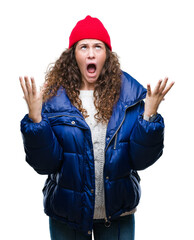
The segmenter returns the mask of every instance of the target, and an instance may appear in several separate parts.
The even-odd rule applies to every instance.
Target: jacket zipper
[[[135,103],[134,104],[129,106],[125,109],[125,113],[122,121],[117,129],[110,140],[105,150],[105,154],[107,150],[107,149],[110,144],[110,143],[114,137],[115,136],[114,150],[115,148],[116,150],[117,135],[117,134],[123,123],[125,119],[126,115],[126,111],[130,108],[136,105],[144,99],[141,99]],[[106,227],[110,227],[111,223],[108,219],[107,216],[107,214],[104,220],[105,220],[105,223],[104,223]],[[105,202],[105,184],[104,185],[104,204]],[[105,207],[105,215],[106,213],[106,205]],[[103,182],[105,183],[105,181]]]

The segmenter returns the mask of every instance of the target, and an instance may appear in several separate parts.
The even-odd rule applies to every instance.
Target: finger
[[[159,90],[161,93],[162,93],[166,86],[168,81],[168,77],[165,77],[164,81],[163,81],[161,86]]]
[[[24,97],[25,99],[28,93],[27,92],[27,90],[22,77],[19,77],[20,84],[23,92],[24,93]]]
[[[163,92],[163,96],[165,96],[169,91],[175,83],[176,82],[171,82],[173,83],[169,84],[169,86],[167,86],[165,90]]]
[[[29,80],[27,76],[24,77],[24,78],[27,91],[27,93],[30,97],[32,94],[32,90],[30,85]]]
[[[154,90],[154,93],[158,93],[162,82],[162,79],[160,79],[157,84]]]
[[[151,96],[151,88],[150,84],[147,84],[147,92],[148,96]]]
[[[32,76],[31,78],[31,82],[32,90],[32,94],[35,95],[37,94],[37,90],[34,78]]]

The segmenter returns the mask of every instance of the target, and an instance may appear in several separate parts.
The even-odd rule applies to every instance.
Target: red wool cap
[[[69,48],[70,48],[77,42],[84,39],[97,39],[105,43],[109,48],[112,52],[111,42],[110,37],[107,31],[101,21],[97,18],[92,18],[91,16],[87,16],[85,19],[78,21],[76,25],[73,29],[70,35],[69,40]]]

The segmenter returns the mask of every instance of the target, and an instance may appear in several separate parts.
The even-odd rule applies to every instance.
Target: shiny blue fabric
[[[43,189],[44,199],[44,209],[46,214],[57,220],[68,223],[69,226],[86,234],[90,234],[92,230],[95,198],[95,178],[93,148],[90,129],[83,117],[76,107],[73,106],[66,94],[64,89],[60,88],[57,95],[44,104],[42,114],[42,121],[39,123],[33,123],[27,114],[21,122],[21,128],[26,156],[26,161],[40,174],[49,174]],[[163,148],[164,126],[163,118],[158,114],[152,123],[143,120],[142,114],[144,110],[144,104],[143,100],[146,95],[146,89],[128,74],[123,71],[120,98],[115,106],[107,127],[105,153],[104,176],[105,200],[106,214],[109,221],[116,219],[120,214],[133,209],[138,205],[140,199],[141,193],[139,182],[139,177],[136,171],[145,169],[154,163],[162,154]]]

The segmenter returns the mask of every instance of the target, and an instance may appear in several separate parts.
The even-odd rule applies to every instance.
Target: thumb
[[[47,87],[48,83],[47,82],[43,82],[45,83],[40,87],[40,94],[43,95]]]

